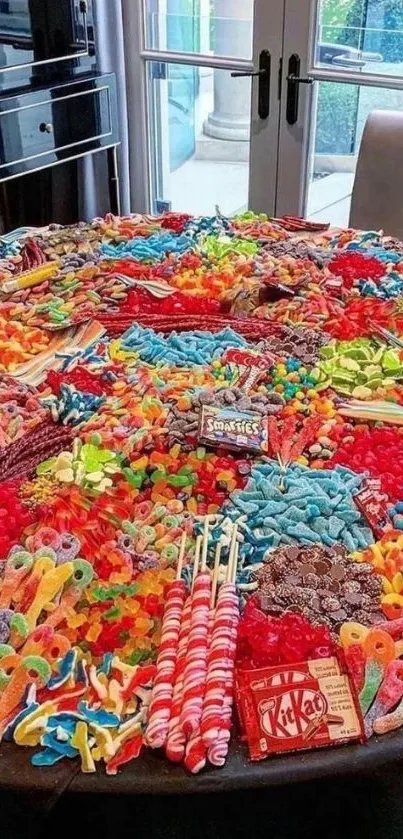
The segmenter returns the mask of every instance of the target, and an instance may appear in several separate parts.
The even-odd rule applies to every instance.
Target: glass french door
[[[205,215],[214,214],[217,207],[224,214],[233,214],[251,207],[274,214],[276,206],[278,148],[280,110],[279,86],[284,18],[284,0],[134,0],[123,0],[123,10],[129,42],[132,46],[127,59],[128,71],[129,124],[132,143],[132,193],[135,197],[135,209],[157,212],[167,209]]]
[[[157,212],[165,209],[211,215],[217,207],[226,215],[250,208],[276,215],[292,213],[342,226],[348,223],[352,187],[361,137],[368,114],[375,109],[401,109],[403,105],[403,0],[123,0],[125,28],[131,49],[127,56],[133,209]]]
[[[360,143],[367,116],[375,109],[403,110],[403,0],[285,0],[283,53],[285,65],[282,81],[276,213],[292,212],[304,215],[316,221],[327,221],[341,226],[348,225],[352,188]],[[298,76],[301,80],[300,84],[287,81],[290,60],[298,56]],[[297,106],[292,101],[296,90]]]

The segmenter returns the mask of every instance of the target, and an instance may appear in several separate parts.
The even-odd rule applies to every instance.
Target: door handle
[[[309,77],[303,78],[296,76],[292,75],[288,75],[286,78],[287,81],[296,84],[312,84],[314,80],[313,77]]]
[[[270,111],[270,93],[271,71],[271,55],[268,50],[264,50],[260,53],[259,60],[259,70],[248,72],[232,72],[231,76],[235,78],[244,77],[259,77],[258,102],[258,111],[260,119],[265,120],[269,117]]]
[[[314,81],[312,77],[303,77],[299,76],[301,63],[299,55],[294,54],[289,58],[287,81],[287,96],[286,117],[288,125],[293,125],[298,121],[299,99],[299,84],[305,84],[310,85]]]

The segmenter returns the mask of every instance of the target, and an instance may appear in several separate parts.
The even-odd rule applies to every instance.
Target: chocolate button
[[[294,546],[290,546],[285,550],[285,554],[287,558],[291,560],[295,560],[299,558],[300,553],[300,549]]]
[[[331,568],[329,573],[330,573],[334,580],[340,581],[344,579],[345,577],[345,569],[340,564],[336,563],[334,563]]]
[[[296,575],[291,574],[286,576],[285,576],[284,580],[285,584],[292,586],[299,586],[301,583],[301,577]]]
[[[305,577],[311,574],[315,574],[315,568],[311,565],[304,563],[301,568],[300,570],[301,576]]]
[[[315,570],[317,574],[322,576],[328,573],[330,562],[329,564],[325,561],[321,560],[316,562],[315,563]]]
[[[347,618],[347,612],[342,608],[341,608],[336,611],[332,612],[332,618],[338,622],[342,622],[346,620]]]
[[[352,605],[361,605],[362,599],[361,594],[353,592],[349,592],[345,593],[344,598],[346,602]]]

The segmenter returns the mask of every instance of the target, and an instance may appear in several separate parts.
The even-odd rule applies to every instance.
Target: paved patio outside
[[[193,214],[210,215],[215,213],[215,206],[218,205],[222,213],[230,215],[245,210],[248,205],[248,190],[249,168],[247,163],[231,163],[200,160],[192,158],[171,174],[169,194],[173,210],[187,212]],[[354,178],[353,173],[332,173],[311,183],[308,196],[307,217],[315,221],[325,221],[337,226],[346,226],[348,222],[352,187]]]

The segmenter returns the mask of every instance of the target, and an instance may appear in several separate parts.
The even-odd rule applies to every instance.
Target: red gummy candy
[[[6,559],[11,548],[20,541],[20,538],[24,530],[35,521],[35,516],[33,512],[25,506],[18,494],[18,482],[7,481],[0,484],[0,560]]]
[[[327,627],[323,626],[314,626],[304,617],[296,613],[289,612],[278,618],[265,615],[257,606],[252,597],[247,604],[240,621],[238,640],[237,658],[238,666],[248,669],[252,669],[279,664],[293,663],[318,658],[328,657],[334,654],[335,647]]]
[[[351,289],[354,285],[356,280],[365,279],[379,280],[385,273],[385,268],[382,262],[375,258],[366,256],[358,252],[346,251],[333,257],[328,266],[332,274],[342,277],[344,288]]]

